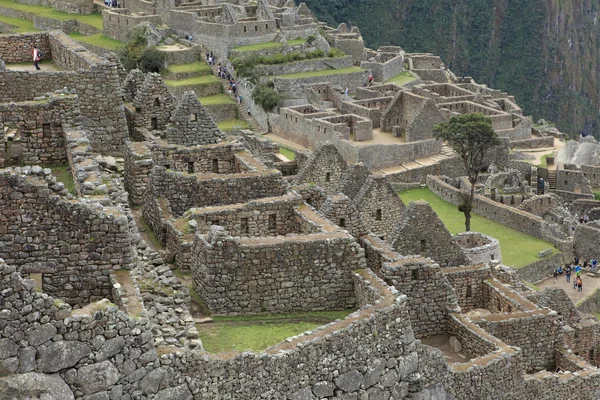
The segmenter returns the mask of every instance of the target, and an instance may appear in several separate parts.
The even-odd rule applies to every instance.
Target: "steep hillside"
[[[381,45],[400,45],[408,52],[430,52],[440,55],[447,65],[458,75],[471,75],[478,81],[513,94],[526,113],[555,122],[562,131],[574,134],[579,132],[592,133],[600,137],[599,111],[600,105],[600,50],[598,14],[600,3],[596,0],[333,0],[304,0],[318,18],[334,26],[342,21],[359,27],[369,47],[376,48]]]

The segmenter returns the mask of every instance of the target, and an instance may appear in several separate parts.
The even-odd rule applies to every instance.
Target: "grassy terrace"
[[[318,327],[338,319],[342,319],[355,310],[346,310],[342,311],[328,311],[284,314],[228,317],[213,317],[213,323],[196,325],[205,349],[212,353],[251,350],[259,352],[288,338]]]
[[[218,128],[222,131],[226,131],[238,128],[242,129],[246,129],[250,127],[249,126],[247,122],[243,120],[240,120],[234,119],[232,120],[228,120],[222,121],[217,123]]]
[[[472,230],[489,235],[499,240],[502,254],[503,264],[517,268],[521,268],[533,262],[538,261],[537,254],[542,250],[549,248],[554,248],[552,244],[530,236],[481,216],[473,214],[471,222],[471,226]],[[465,228],[464,223],[464,214],[458,211],[456,206],[442,200],[428,189],[414,189],[398,193],[406,205],[411,201],[422,199],[428,202],[440,218],[448,230],[453,234],[464,232]],[[554,253],[559,252],[555,248]]]
[[[184,64],[170,65],[166,68],[166,72],[177,73],[202,72],[208,72],[212,70],[209,65],[202,61],[197,61],[193,63]]]
[[[201,97],[199,99],[202,105],[207,106],[207,105],[228,104],[235,104],[234,100],[230,97],[228,95],[222,94],[218,94],[216,95]]]
[[[4,7],[9,8],[23,12],[33,14],[41,17],[50,18],[63,21],[70,20],[78,20],[78,21],[92,26],[101,30],[102,28],[102,16],[99,14],[84,15],[70,14],[58,11],[51,7],[39,6],[18,3],[13,0],[0,0],[0,7]]]
[[[262,43],[258,44],[242,46],[235,48],[232,50],[239,51],[255,51],[267,49],[272,48],[283,47],[283,44],[278,42],[265,42],[267,43]]]
[[[295,160],[295,152],[294,152],[291,150],[284,147],[280,147],[279,149],[279,153],[283,155],[291,161]]]
[[[416,79],[415,77],[411,75],[408,71],[404,71],[387,81],[386,83],[393,83],[398,85],[401,86]]]
[[[81,42],[86,43],[100,47],[111,50],[115,50],[124,45],[124,43],[114,39],[107,37],[102,34],[98,34],[89,36],[85,36],[79,33],[72,33],[67,35],[77,41]]]
[[[179,80],[165,80],[165,84],[169,86],[175,87],[188,86],[220,82],[216,76],[210,75],[206,75],[202,76],[185,79]]]
[[[21,33],[38,32],[39,30],[33,27],[33,22],[25,19],[9,17],[4,16],[0,16],[0,23],[10,24],[8,25],[16,26],[17,28],[11,30],[15,33]]]
[[[52,173],[57,179],[60,183],[61,181],[70,194],[76,195],[76,190],[73,176],[68,166],[50,166]]]
[[[316,77],[333,75],[344,74],[348,74],[357,72],[361,72],[366,71],[359,67],[351,67],[349,68],[324,70],[299,73],[283,75],[274,76],[274,78],[293,79],[309,77]]]

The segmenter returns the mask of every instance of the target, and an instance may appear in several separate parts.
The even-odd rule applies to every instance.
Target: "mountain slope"
[[[431,52],[441,56],[447,66],[457,74],[473,76],[477,81],[513,94],[526,113],[555,122],[561,131],[575,134],[579,132],[592,133],[600,137],[599,113],[600,105],[600,50],[598,14],[600,3],[596,0],[333,0],[304,0],[317,17],[333,26],[345,22],[359,27],[369,47],[376,48],[382,45],[399,45],[409,52]]]

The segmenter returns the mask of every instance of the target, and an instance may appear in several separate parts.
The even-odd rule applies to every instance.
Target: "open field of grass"
[[[176,73],[202,72],[207,72],[211,70],[209,65],[202,61],[197,61],[193,63],[183,64],[177,64],[169,65],[166,70],[169,72]]]
[[[233,50],[240,51],[255,51],[279,47],[283,47],[283,44],[278,42],[265,42],[267,43],[262,43],[258,44],[242,46],[233,49]]]
[[[332,69],[316,71],[307,72],[291,74],[274,76],[274,78],[294,79],[298,78],[311,77],[325,76],[343,74],[347,74],[351,73],[365,71],[359,67],[348,67],[350,68],[336,69]]]
[[[416,78],[411,75],[408,71],[404,71],[387,81],[386,83],[394,83],[401,86],[416,79]]]
[[[217,123],[217,125],[221,131],[226,131],[231,130],[235,128],[240,127],[241,129],[245,129],[249,128],[249,126],[247,122],[243,120],[240,120],[234,119],[232,120],[228,120],[222,121]]]
[[[227,317],[212,317],[214,322],[206,324],[197,324],[196,326],[205,349],[212,353],[251,350],[259,352],[282,341],[287,338],[318,327],[338,319],[342,319],[355,310],[345,310],[343,311],[328,311],[270,315]]]
[[[15,33],[21,33],[38,32],[39,30],[33,27],[33,22],[26,19],[17,18],[2,16],[0,16],[0,23],[4,23],[18,27],[11,30]]]
[[[291,46],[294,45],[300,45],[305,43],[307,41],[304,39],[299,38],[299,39],[288,40],[287,43],[287,44]]]
[[[80,42],[86,43],[107,49],[111,50],[115,50],[123,46],[124,44],[123,42],[110,38],[102,34],[91,35],[89,36],[85,36],[79,33],[72,33],[68,35],[68,36]]]
[[[31,5],[18,3],[13,0],[0,0],[0,7],[4,7],[9,8],[23,12],[34,14],[39,16],[63,21],[70,20],[77,20],[81,22],[92,26],[99,29],[102,29],[102,16],[99,14],[84,15],[74,14],[69,14],[64,12],[58,11],[51,7]]]
[[[537,254],[542,250],[555,247],[551,244],[508,227],[476,214],[472,214],[471,229],[491,236],[499,240],[501,249],[503,264],[517,268],[521,268],[533,262],[538,261]],[[398,193],[406,205],[411,201],[422,199],[428,202],[440,218],[448,230],[453,234],[464,232],[465,228],[464,223],[464,214],[458,211],[456,206],[446,202],[438,197],[427,188],[421,189],[414,189]],[[559,252],[555,248],[553,254]]]
[[[210,75],[205,75],[201,76],[179,80],[165,80],[166,85],[175,87],[196,85],[219,82],[219,80],[216,76]]]
[[[222,94],[218,94],[216,95],[201,97],[199,99],[202,105],[206,105],[227,104],[235,104],[234,100],[230,97],[228,95]]]
[[[76,190],[73,176],[68,166],[50,166],[51,171],[58,181],[64,184],[69,193],[76,195]]]

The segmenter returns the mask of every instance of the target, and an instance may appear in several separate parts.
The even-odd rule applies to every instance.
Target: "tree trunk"
[[[475,183],[477,179],[477,177],[476,177],[470,182],[471,184],[471,188],[470,193],[467,199],[466,200],[466,207],[464,212],[465,216],[465,224],[466,230],[468,233],[471,229],[471,214],[474,195]]]
[[[468,232],[470,231],[471,219],[471,213],[470,209],[466,209],[464,212],[465,218],[465,224],[466,232]]]

